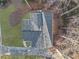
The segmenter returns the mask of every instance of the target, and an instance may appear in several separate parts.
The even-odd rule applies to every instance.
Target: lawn
[[[28,13],[22,17],[24,18],[22,19],[27,19],[31,18],[32,15],[30,11],[29,13]]]
[[[22,55],[24,56],[20,55],[22,56],[18,55],[20,56],[16,55],[18,56],[2,56],[1,59],[44,59],[44,57],[38,56],[26,56]]]
[[[20,24],[16,25],[15,27],[11,27],[9,23],[9,17],[12,12],[15,11],[15,7],[12,5],[10,5],[10,6],[4,9],[0,9],[0,20],[2,32],[2,43],[7,46],[17,46],[22,47],[23,45],[21,35],[21,28]]]

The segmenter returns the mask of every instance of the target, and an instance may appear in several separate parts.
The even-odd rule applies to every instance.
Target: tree
[[[5,6],[5,5],[7,2],[7,0],[0,0],[0,5]]]

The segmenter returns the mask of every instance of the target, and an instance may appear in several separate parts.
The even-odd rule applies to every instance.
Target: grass
[[[7,46],[19,46],[20,47],[21,46],[22,48],[23,45],[21,37],[21,29],[20,24],[15,26],[16,27],[12,27],[12,29],[9,23],[9,17],[12,12],[15,11],[15,7],[12,5],[10,5],[10,6],[4,9],[0,9],[0,20],[2,32],[2,39],[3,37],[2,43]]]
[[[24,16],[23,15],[23,19],[28,19],[32,17],[30,16],[32,16],[30,12],[28,13]]]
[[[38,56],[27,56],[29,55],[26,56],[22,55],[24,56],[20,55],[22,56],[18,55],[16,56],[2,56],[1,59],[44,59],[44,57]]]

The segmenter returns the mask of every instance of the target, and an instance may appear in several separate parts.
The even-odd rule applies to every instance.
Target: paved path
[[[2,44],[2,40],[1,29],[1,24],[0,26],[0,44]]]
[[[1,24],[0,26],[0,45],[2,45],[2,40],[1,29]],[[0,57],[2,53],[1,54],[2,51],[0,46]]]

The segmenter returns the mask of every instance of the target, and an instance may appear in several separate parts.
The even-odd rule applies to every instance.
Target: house
[[[40,49],[52,47],[52,41],[51,43],[52,39],[52,20],[51,13],[47,13],[40,11],[36,11],[38,12],[32,13],[32,17],[30,19],[26,19],[22,20],[22,32],[23,38],[26,43],[27,46],[25,47],[34,47],[32,48],[36,47],[34,48],[40,48]],[[43,16],[43,14],[44,14],[44,15]],[[28,42],[29,42],[29,43],[28,44]]]

